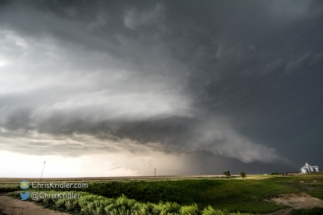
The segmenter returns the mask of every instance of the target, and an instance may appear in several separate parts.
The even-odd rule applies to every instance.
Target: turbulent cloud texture
[[[318,151],[322,150],[322,83],[322,27],[323,7],[321,1],[272,1],[268,2],[206,1],[198,4],[193,1],[150,1],[144,2],[116,1],[3,1],[0,7],[0,141],[1,150],[31,155],[51,155],[73,157],[110,153],[143,157],[157,153],[161,163],[171,156],[180,156],[181,160],[176,168],[192,173],[213,171],[207,157],[223,162],[228,169],[239,165],[252,171],[257,166],[272,171],[271,163],[282,162],[292,170],[306,161],[321,165]],[[131,171],[139,171],[140,167],[127,163],[119,167]],[[185,169],[184,163],[193,166],[190,170]],[[306,153],[312,156],[301,158]]]

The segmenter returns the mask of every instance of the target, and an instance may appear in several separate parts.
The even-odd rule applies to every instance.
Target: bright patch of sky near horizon
[[[157,166],[157,175],[163,175],[172,174],[174,175],[189,174],[188,167],[183,162],[183,155],[166,155],[162,153],[152,151],[147,155],[136,156],[132,153],[127,152],[121,153],[111,153],[84,155],[76,158],[74,157],[63,157],[59,155],[27,155],[19,153],[15,153],[6,151],[0,151],[0,162],[7,165],[0,165],[0,172],[5,173],[0,175],[0,177],[31,178],[40,178],[43,166],[43,162],[46,161],[43,174],[43,178],[56,178],[89,177],[105,177],[128,176],[154,176],[154,170]],[[158,162],[163,158],[163,163]]]

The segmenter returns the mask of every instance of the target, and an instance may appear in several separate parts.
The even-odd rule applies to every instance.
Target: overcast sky
[[[38,177],[44,160],[48,161],[43,177],[69,177],[135,175],[152,175],[156,166],[158,174],[219,174],[228,169],[232,172],[263,173],[286,171],[298,171],[306,163],[323,166],[323,5],[322,1],[155,1],[19,1],[1,0],[0,6],[0,177]]]

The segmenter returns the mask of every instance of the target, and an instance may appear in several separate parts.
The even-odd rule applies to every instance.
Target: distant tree
[[[240,176],[243,178],[247,177],[246,176],[246,173],[244,172],[240,172]]]
[[[230,171],[227,171],[223,172],[223,174],[227,177],[231,176]]]

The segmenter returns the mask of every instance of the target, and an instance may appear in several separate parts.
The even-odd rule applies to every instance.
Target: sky
[[[45,160],[44,177],[96,177],[153,175],[156,167],[158,175],[219,174],[229,169],[233,174],[244,170],[247,174],[292,171],[298,171],[306,163],[323,167],[323,39],[323,1],[313,1],[274,0],[270,1],[131,1],[70,1],[56,0],[22,1],[0,0],[0,177],[39,177]]]

